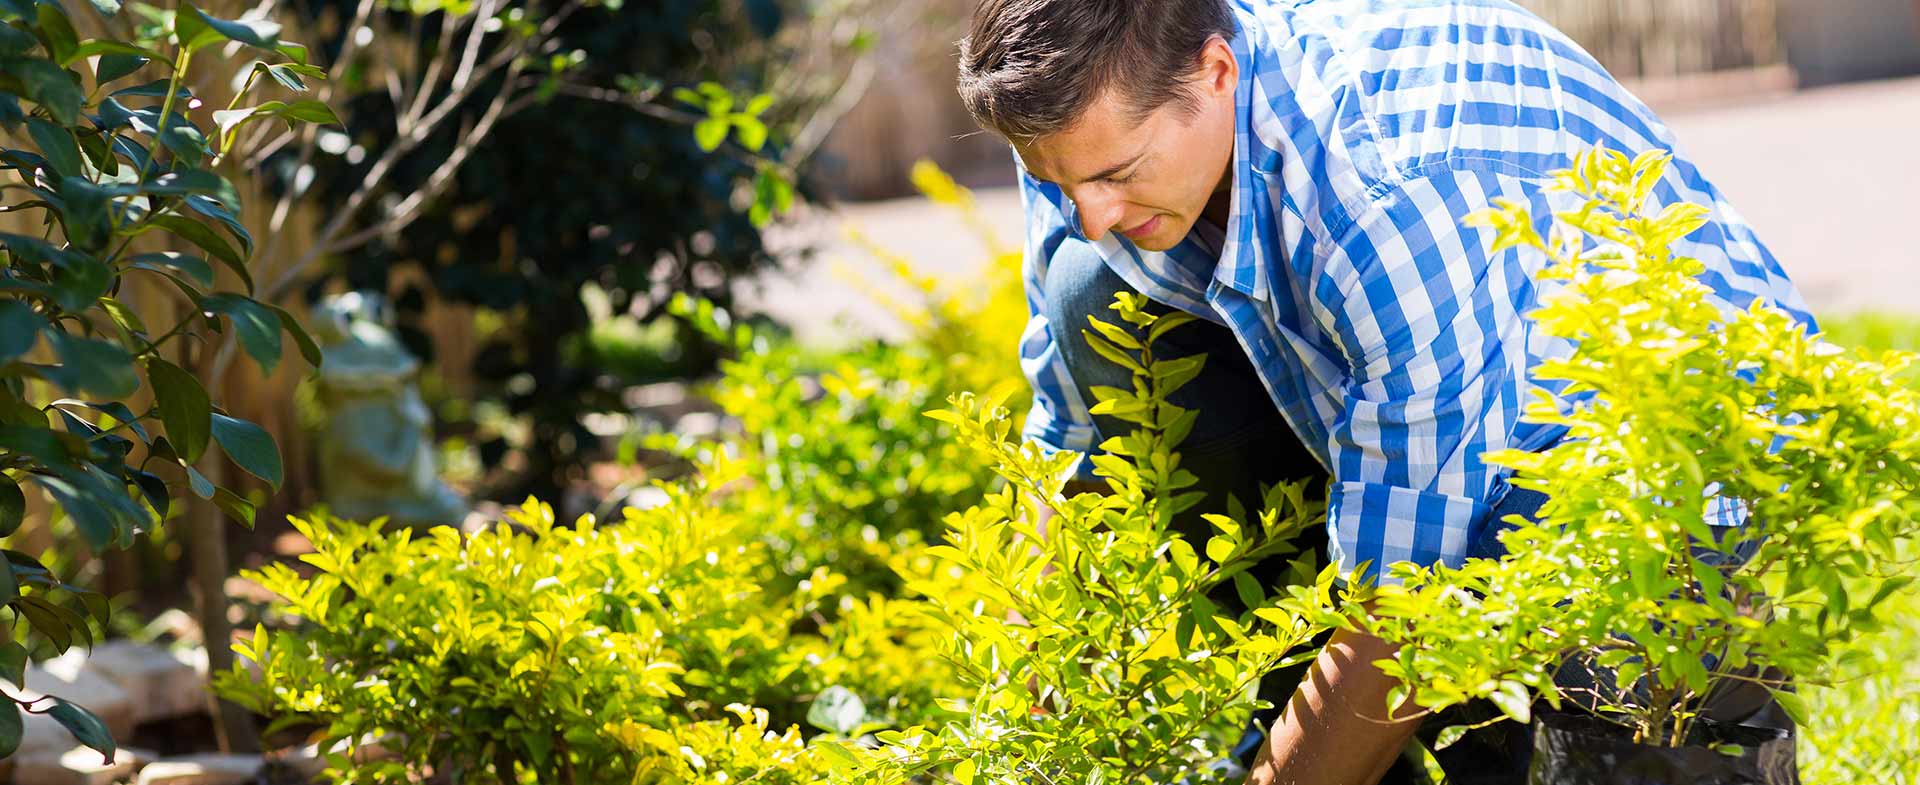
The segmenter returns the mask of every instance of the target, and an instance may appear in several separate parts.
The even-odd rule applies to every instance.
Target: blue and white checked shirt
[[[1539,18],[1503,0],[1232,0],[1239,31],[1231,47],[1240,65],[1231,210],[1217,257],[1194,235],[1165,253],[1142,251],[1112,232],[1095,245],[1110,267],[1133,287],[1157,301],[1229,327],[1247,352],[1280,412],[1333,476],[1327,526],[1342,570],[1401,561],[1459,564],[1507,489],[1506,470],[1483,463],[1481,454],[1502,448],[1543,449],[1565,428],[1519,422],[1535,363],[1570,353],[1570,344],[1538,332],[1524,315],[1537,305],[1532,276],[1547,262],[1536,250],[1488,254],[1490,233],[1462,227],[1462,219],[1502,196],[1529,202],[1544,235],[1553,208],[1543,190],[1551,171],[1570,166],[1574,155],[1599,143],[1631,155],[1653,148],[1676,150],[1673,134],[1584,51]],[[1022,171],[1027,227],[1025,275],[1031,316],[1021,345],[1022,364],[1036,392],[1025,435],[1052,448],[1091,452],[1101,438],[1057,351],[1055,327],[1046,321],[1042,287],[1050,254],[1064,242],[1086,242],[1071,201]],[[1750,228],[1684,154],[1677,153],[1654,196],[1661,205],[1683,200],[1712,207],[1712,221],[1673,248],[1702,262],[1719,306],[1743,308],[1761,297],[1812,323],[1797,289]],[[1744,511],[1722,502],[1716,522],[1737,524]]]

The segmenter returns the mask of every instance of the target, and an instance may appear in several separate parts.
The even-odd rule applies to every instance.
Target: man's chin
[[[1172,233],[1162,230],[1146,237],[1135,239],[1129,238],[1133,245],[1143,251],[1156,252],[1164,252],[1178,245],[1181,238],[1168,236]]]

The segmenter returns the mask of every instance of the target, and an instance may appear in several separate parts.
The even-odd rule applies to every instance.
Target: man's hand
[[[1338,629],[1327,644],[1272,729],[1248,779],[1248,785],[1374,785],[1389,770],[1425,715],[1411,703],[1389,720],[1386,707],[1387,694],[1398,682],[1371,665],[1374,661],[1393,658],[1396,649],[1378,638]]]

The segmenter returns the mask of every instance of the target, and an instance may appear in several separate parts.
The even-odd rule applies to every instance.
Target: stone
[[[164,611],[144,628],[145,635],[152,637],[167,636],[178,642],[189,644],[199,644],[203,642],[202,630],[198,622],[191,614],[177,608]]]
[[[264,759],[257,755],[200,754],[159,760],[141,769],[135,781],[136,785],[242,785],[255,779],[264,765]]]
[[[117,639],[96,647],[87,661],[87,667],[98,672],[125,691],[132,700],[133,721],[137,723],[204,713],[208,706],[205,650],[172,651],[160,647]]]
[[[22,700],[35,700],[48,695],[58,697],[88,710],[101,720],[116,739],[129,736],[135,725],[133,700],[129,694],[104,675],[86,667],[86,651],[75,648],[58,657],[29,666],[26,671],[26,683],[18,693]],[[54,719],[42,713],[26,713],[20,752],[50,749],[64,751],[76,743],[69,732]]]
[[[329,765],[318,744],[312,744],[286,750],[277,757],[277,761],[309,779],[318,777]],[[382,744],[382,739],[369,735],[363,737],[357,750],[353,750],[352,759],[355,763],[392,759],[396,756]],[[351,748],[347,740],[342,739],[332,743],[328,749],[334,753],[347,754]]]
[[[74,747],[64,751],[42,750],[16,757],[13,781],[16,785],[106,785],[131,777],[139,764],[156,757],[152,752],[130,748],[119,748],[111,762],[104,761],[101,753],[86,747]]]

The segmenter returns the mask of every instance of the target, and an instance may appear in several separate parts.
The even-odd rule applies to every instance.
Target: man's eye
[[[1134,182],[1137,178],[1137,172],[1131,173],[1124,176],[1114,176],[1107,178],[1107,182],[1114,184],[1128,184]]]

